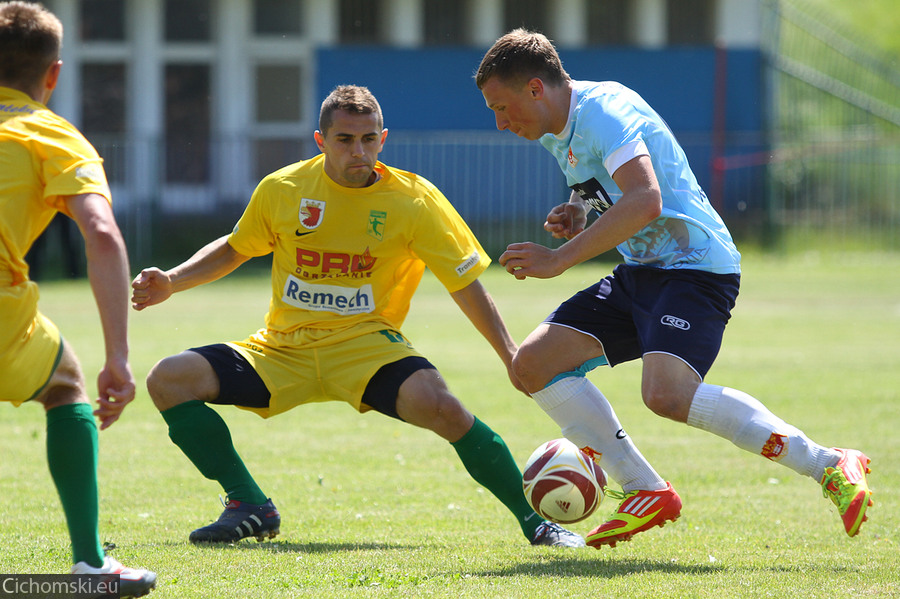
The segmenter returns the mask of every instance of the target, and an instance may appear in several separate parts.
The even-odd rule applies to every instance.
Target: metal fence
[[[888,59],[867,48],[866,43],[827,21],[826,15],[808,13],[802,1],[778,2],[773,0],[767,3],[765,39],[771,97],[770,148],[766,158],[766,224],[783,238],[789,235],[809,243],[862,244],[877,249],[900,248],[900,71]]]
[[[788,239],[793,247],[858,244],[879,249],[900,249],[900,74],[888,61],[821,16],[803,10],[803,0],[764,1],[764,62],[766,125],[763,131],[729,132],[723,146],[715,131],[676,131],[701,180],[712,177],[711,198],[719,198],[724,218],[739,238],[754,237],[772,245]],[[203,243],[230,230],[260,173],[277,167],[312,155],[316,148],[296,142],[260,157],[260,145],[247,139],[212,140],[209,149],[210,184],[176,187],[162,184],[168,164],[179,163],[178,156],[163,156],[165,149],[159,140],[94,140],[105,159],[117,199],[115,207],[135,263],[183,259]],[[392,131],[381,159],[388,164],[423,175],[437,185],[457,208],[494,258],[509,242],[526,240],[554,243],[542,229],[543,218],[554,203],[564,201],[569,193],[552,157],[537,144],[495,131]]]

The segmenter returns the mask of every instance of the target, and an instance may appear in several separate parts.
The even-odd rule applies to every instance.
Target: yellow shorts
[[[348,403],[363,413],[372,408],[360,403],[370,378],[383,366],[408,357],[422,357],[401,333],[391,330],[368,332],[356,337],[345,337],[335,344],[317,343],[286,347],[270,341],[263,330],[243,341],[225,343],[248,361],[260,377],[270,393],[269,407],[265,408],[238,406],[255,412],[263,417],[270,417],[302,404],[315,402],[340,401]]]
[[[59,331],[55,324],[37,310],[37,286],[32,282],[0,289],[0,400],[12,402],[16,406],[37,396],[43,389],[58,365],[62,352],[62,342]]]

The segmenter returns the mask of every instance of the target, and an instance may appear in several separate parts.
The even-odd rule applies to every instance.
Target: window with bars
[[[469,41],[464,33],[465,13],[465,3],[458,0],[428,0],[423,4],[424,32],[423,38],[426,45],[460,45]]]
[[[340,0],[339,9],[339,43],[354,44],[371,44],[381,42],[379,19],[383,13],[382,0]]]
[[[294,36],[302,34],[302,4],[300,0],[253,0],[253,32],[258,35],[275,35]]]
[[[503,0],[505,32],[521,27],[549,35],[548,0]]]
[[[714,42],[715,32],[715,0],[667,0],[667,39],[669,45],[708,45]]]
[[[628,43],[629,19],[629,0],[605,0],[588,2],[586,7],[587,11],[586,17],[588,26],[587,37],[588,43],[592,45],[622,45]]]

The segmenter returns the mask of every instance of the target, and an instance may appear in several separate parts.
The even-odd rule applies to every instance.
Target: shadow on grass
[[[273,553],[290,553],[323,554],[360,551],[414,551],[422,548],[422,546],[388,543],[366,542],[362,543],[320,542],[305,543],[269,541],[257,542],[250,540],[245,540],[240,542],[229,544],[187,544],[200,550],[219,551],[261,551]],[[170,545],[186,545],[181,542],[174,542]]]
[[[726,568],[709,565],[684,565],[670,561],[623,559],[600,559],[562,558],[538,562],[518,563],[505,568],[487,570],[475,573],[480,576],[491,577],[536,576],[561,577],[597,577],[612,578],[650,572],[683,575],[712,575],[719,574]]]

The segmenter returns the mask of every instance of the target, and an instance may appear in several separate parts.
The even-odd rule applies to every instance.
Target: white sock
[[[790,468],[803,475],[809,476],[819,482],[823,475],[825,467],[835,465],[840,456],[838,452],[814,443],[800,430],[778,418],[760,402],[746,393],[729,388],[701,383],[694,396],[687,420],[688,425],[713,433],[730,441],[741,449],[761,455]]]
[[[641,454],[629,436],[625,434],[612,407],[597,387],[585,378],[574,376],[561,379],[532,395],[537,404],[560,426],[563,435],[581,448],[588,448],[601,455],[600,466],[627,491],[638,490],[664,490],[667,484]]]

